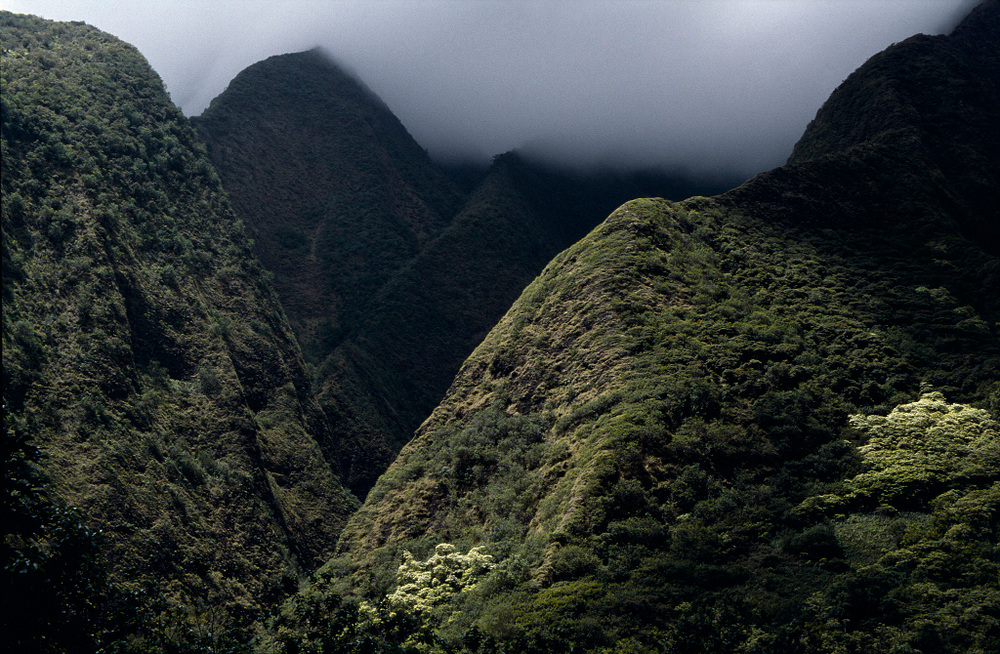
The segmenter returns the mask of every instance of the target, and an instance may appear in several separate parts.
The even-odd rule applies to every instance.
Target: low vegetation
[[[913,120],[930,96],[951,103],[948,89],[967,74],[966,93],[945,111],[973,111],[980,145],[996,139],[997,91],[971,71],[997,70],[995,57],[970,44],[971,35],[996,43],[995,4],[948,37],[916,37],[871,60],[832,99],[802,140],[817,150],[715,199],[633,200],[549,264],[464,365],[445,398],[378,483],[341,535],[341,555],[323,567],[346,593],[374,599],[396,589],[394,572],[405,550],[424,558],[441,541],[491,554],[497,565],[474,591],[452,597],[455,618],[432,626],[455,651],[634,651],[985,652],[997,648],[996,435],[1000,341],[997,337],[995,203],[988,209],[978,201],[1000,187],[990,174],[966,177],[968,157],[995,171],[997,150],[947,141],[941,122]],[[823,117],[843,112],[873,130],[861,143],[824,142]],[[912,92],[901,99],[909,122],[880,123],[881,93],[899,78]]]
[[[605,171],[579,175],[545,167],[512,153],[497,156],[488,168],[448,172],[433,162],[377,97],[318,50],[272,57],[243,71],[195,122],[235,208],[255,240],[255,250],[274,282],[303,350],[332,437],[325,450],[338,461],[345,483],[362,499],[441,398],[461,364],[552,256],[579,239],[624,201],[646,195],[689,196],[694,188],[722,190],[730,187],[662,173],[621,174]]]

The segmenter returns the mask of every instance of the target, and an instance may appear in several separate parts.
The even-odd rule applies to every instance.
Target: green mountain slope
[[[548,169],[511,154],[500,156],[477,181],[454,182],[426,154],[376,96],[317,51],[272,57],[243,71],[196,122],[236,209],[255,237],[255,247],[265,267],[274,274],[276,286],[308,360],[315,366],[315,389],[333,436],[327,451],[338,459],[346,484],[362,498],[443,395],[462,362],[551,257],[586,233],[622,201],[647,193],[683,193],[694,184],[669,175],[574,174]]]
[[[194,131],[168,97],[160,80],[134,48],[81,23],[55,23],[4,12],[0,16],[2,48],[3,389],[5,434],[23,433],[41,448],[49,496],[55,504],[79,507],[86,522],[100,529],[113,580],[136,590],[148,582],[167,598],[242,607],[241,615],[286,592],[287,581],[328,556],[341,526],[357,502],[340,484],[317,442],[327,436],[322,414],[312,398],[299,350],[280,305]]]
[[[331,432],[341,435],[338,451],[347,481],[362,497],[442,397],[464,360],[528,284],[554,255],[586,233],[602,217],[625,200],[654,190],[683,192],[692,183],[660,174],[628,176],[606,172],[581,175],[550,169],[511,153],[498,156],[449,225],[386,283],[351,333],[319,368],[318,400],[330,419]]]
[[[367,337],[380,291],[448,224],[463,199],[457,186],[434,164],[380,99],[318,50],[269,58],[244,70],[195,122],[237,211],[248,227],[263,265],[274,275],[275,284],[310,366],[319,367],[313,381],[320,394],[333,438],[324,444],[329,457],[336,458],[350,488],[362,496],[399,449],[398,433],[410,434],[429,409],[416,419],[401,406],[382,353],[350,343],[351,337]]]
[[[876,56],[847,80],[818,114],[788,164],[717,198],[695,198],[679,203],[645,198],[625,204],[589,235],[554,259],[465,363],[442,402],[379,481],[341,535],[341,556],[325,567],[334,579],[345,574],[353,591],[406,606],[472,651],[763,651],[990,651],[1000,643],[997,543],[1000,381],[997,233],[1000,199],[998,2],[978,8],[950,37],[914,37]],[[433,581],[442,542],[491,554],[495,561],[461,582]],[[925,412],[909,427],[914,458],[895,461],[888,428]],[[416,573],[418,561],[427,559],[425,577]]]

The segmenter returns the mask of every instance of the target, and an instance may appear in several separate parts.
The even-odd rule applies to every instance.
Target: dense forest
[[[84,25],[53,23],[4,13],[2,20],[3,386],[6,484],[4,512],[23,518],[5,539],[5,579],[20,591],[4,591],[5,637],[55,639],[63,630],[38,624],[48,614],[35,603],[51,604],[45,580],[74,561],[86,544],[68,521],[75,515],[92,532],[100,531],[98,550],[120,599],[140,596],[183,606],[197,601],[245,614],[281,597],[302,573],[326,559],[357,500],[341,486],[322,450],[325,422],[311,392],[303,361],[278,299],[191,125],[169,100],[158,77],[134,48]],[[90,581],[66,579],[68,592],[81,593]]]
[[[1000,651],[1000,1],[980,4],[949,36],[914,36],[877,54],[833,91],[783,165],[725,192],[662,174],[573,176],[506,153],[482,171],[445,170],[432,161],[375,95],[317,51],[271,58],[244,71],[200,118],[188,120],[171,104],[160,80],[134,48],[87,26],[2,13],[3,421],[3,637],[9,650],[51,652],[504,652],[947,653]]]

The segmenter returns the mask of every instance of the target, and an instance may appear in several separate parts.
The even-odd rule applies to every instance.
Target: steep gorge
[[[338,460],[348,486],[362,498],[442,396],[462,362],[523,289],[555,254],[580,238],[620,203],[643,194],[686,196],[698,183],[679,176],[657,173],[629,175],[607,171],[584,175],[543,167],[513,153],[498,156],[467,192],[426,154],[380,99],[319,50],[272,57],[243,71],[195,122],[238,213],[249,227],[261,262],[270,272],[313,372],[316,394],[333,436],[328,451]],[[700,188],[726,188],[720,184],[700,183]]]
[[[77,507],[121,592],[101,607],[124,619],[121,650],[269,651],[371,650],[475,652],[633,651],[932,652],[993,651],[1000,642],[999,535],[1000,239],[1000,2],[978,7],[950,36],[915,36],[873,57],[833,92],[784,165],[721,195],[674,201],[644,195],[691,195],[666,176],[575,175],[502,154],[473,182],[461,184],[430,160],[378,98],[317,51],[274,57],[243,72],[200,119],[185,120],[136,49],[90,27],[0,13],[2,76],[4,511],[10,498]],[[54,633],[44,564],[4,597],[5,628],[40,643]],[[47,534],[6,533],[4,583],[76,545],[59,524]],[[471,567],[431,590],[420,585],[440,562]],[[40,460],[7,455],[26,440],[41,446]]]

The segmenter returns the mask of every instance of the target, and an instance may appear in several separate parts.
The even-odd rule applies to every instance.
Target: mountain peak
[[[1000,0],[986,0],[971,11],[952,32],[953,37],[976,42],[980,48],[987,49],[1000,40]],[[998,52],[994,46],[993,53]]]
[[[339,557],[328,564],[353,590],[377,595],[403,583],[398,562],[431,557],[438,542],[481,548],[495,557],[499,571],[479,588],[436,609],[445,630],[472,625],[501,642],[538,642],[558,629],[561,651],[736,651],[761,635],[774,651],[794,651],[807,639],[779,640],[814,619],[811,602],[849,629],[855,650],[870,651],[869,635],[888,629],[882,608],[844,605],[845,588],[870,588],[873,570],[884,576],[879,603],[894,597],[892,637],[918,651],[968,651],[991,638],[970,627],[955,648],[921,640],[925,624],[946,624],[901,591],[923,581],[910,575],[939,544],[937,533],[914,545],[894,540],[871,550],[886,511],[912,511],[898,525],[930,524],[952,497],[976,500],[996,491],[994,476],[963,480],[949,490],[929,483],[897,506],[879,507],[876,500],[824,512],[846,474],[857,474],[860,456],[850,416],[885,415],[930,384],[954,401],[997,406],[997,230],[998,111],[995,58],[972,37],[982,15],[950,37],[915,36],[875,56],[843,83],[817,115],[790,162],[716,198],[633,199],[548,264],[466,361],[442,401],[378,482],[342,532]],[[970,594],[947,610],[976,612],[981,602]],[[935,581],[955,590],[965,582],[944,571]],[[735,624],[743,631],[712,640],[712,631]],[[986,528],[970,542],[990,542],[996,535]],[[994,593],[997,579],[982,577],[982,587]],[[800,514],[790,509],[808,498]]]
[[[388,112],[385,103],[357,77],[325,50],[318,46],[309,50],[271,56],[244,69],[230,83],[226,90],[212,101],[200,118],[210,119],[214,111],[218,111],[217,103],[245,102],[248,98],[243,93],[250,91],[264,102],[279,100],[286,102],[317,100],[322,93],[342,100],[349,99],[362,103],[374,105]]]
[[[315,348],[325,332],[340,329],[344,316],[357,312],[396,267],[413,254],[415,248],[443,228],[460,198],[457,190],[378,97],[319,48],[301,52],[274,56],[244,69],[195,121],[236,209],[255,238],[257,254],[268,269],[278,272],[278,292],[308,356],[319,356]],[[372,251],[344,251],[352,232],[366,233],[377,230],[381,241],[366,244]]]
[[[1000,97],[996,81],[1000,72],[1000,4],[995,0],[981,4],[948,35],[934,36],[919,34],[893,45],[871,58],[847,78],[821,107],[794,148],[787,163],[793,164],[862,145],[891,144],[915,152],[929,147],[937,156],[954,157],[947,152],[952,144],[970,142],[978,131],[997,118]]]

